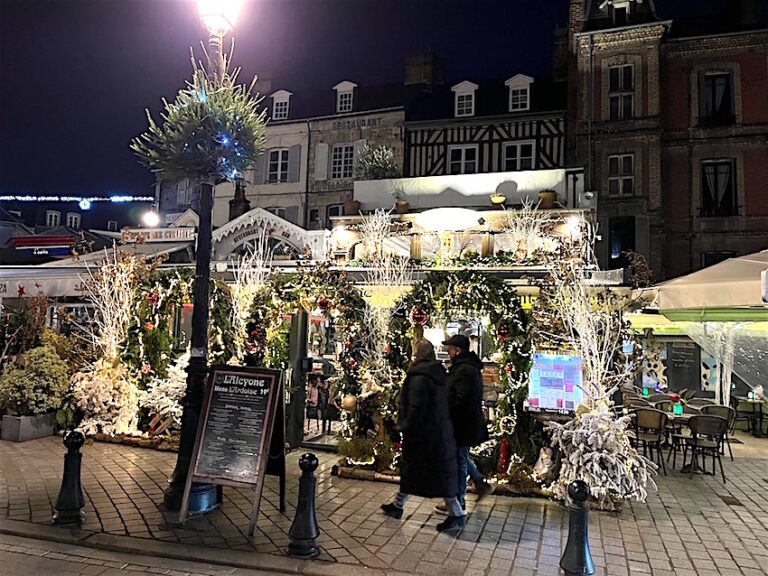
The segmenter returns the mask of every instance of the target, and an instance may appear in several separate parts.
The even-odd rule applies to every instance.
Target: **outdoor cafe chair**
[[[675,467],[676,463],[676,456],[678,450],[691,435],[683,430],[685,424],[675,423],[673,418],[672,428],[673,432],[670,437],[671,445],[666,461],[669,462],[670,455],[672,458],[672,466]],[[699,408],[688,405],[684,405],[682,409],[684,415],[694,415],[701,414],[701,410]]]
[[[747,422],[747,432],[752,432],[754,426],[756,426],[756,415],[752,406],[749,406],[749,409],[740,409],[741,402],[739,400],[735,395],[731,395],[730,400],[730,407],[734,410],[735,414],[734,420],[731,427],[731,433],[735,431],[735,426],[738,422],[743,421]]]
[[[691,406],[700,407],[706,405],[713,405],[717,403],[714,400],[706,398],[699,398],[695,397],[688,400],[687,404]]]
[[[652,408],[639,408],[635,411],[633,420],[634,428],[634,437],[638,450],[642,442],[644,456],[648,450],[653,461],[653,450],[656,449],[656,460],[661,466],[666,476],[666,469],[664,461],[661,454],[661,447],[666,435],[666,426],[669,418],[665,412]]]
[[[736,411],[731,407],[723,405],[706,405],[701,407],[701,414],[719,416],[728,420],[728,427],[725,434],[725,442],[728,447],[731,461],[734,460],[729,438],[729,431],[731,430],[736,418]],[[724,446],[722,446],[722,452],[724,455]]]
[[[695,396],[695,391],[693,390],[687,390],[684,392],[681,391],[680,395],[685,401],[689,400]]]
[[[685,398],[685,394],[689,392],[689,389],[687,388],[683,388],[677,392],[677,395],[681,398]]]
[[[647,397],[649,403],[653,404],[656,402],[665,401],[669,400],[670,396],[667,394],[652,394]]]
[[[688,449],[691,449],[691,460],[689,478],[692,478],[694,470],[697,465],[697,456],[702,455],[702,471],[706,472],[704,464],[707,455],[712,455],[712,473],[715,474],[715,459],[719,465],[724,484],[726,480],[720,456],[720,450],[728,425],[728,420],[719,416],[701,414],[692,416],[689,420],[688,424],[691,431],[691,437],[686,439],[683,449],[683,466],[685,468]]]
[[[667,400],[658,401],[652,403],[655,408],[664,412],[669,412],[671,411],[672,403],[671,401],[667,399]]]

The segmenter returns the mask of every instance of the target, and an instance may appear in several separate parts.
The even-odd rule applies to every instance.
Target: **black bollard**
[[[81,462],[82,456],[80,449],[85,441],[85,437],[80,431],[70,430],[64,437],[63,443],[68,450],[64,458],[64,468],[61,486],[54,510],[53,523],[59,525],[80,525],[84,520],[84,513],[81,511],[85,504],[81,486]]]
[[[315,511],[315,492],[316,480],[313,474],[318,465],[318,459],[314,454],[306,453],[299,458],[299,466],[303,472],[299,482],[299,497],[295,517],[289,530],[290,544],[287,551],[289,555],[301,558],[313,558],[319,555],[320,551],[315,541],[319,534]]]
[[[571,502],[569,508],[570,512],[569,519],[569,532],[566,547],[560,562],[560,566],[565,572],[565,576],[587,576],[595,574],[595,570],[589,547],[588,536],[588,511],[586,503],[590,493],[588,485],[584,481],[578,480],[571,483],[568,488],[568,492]]]

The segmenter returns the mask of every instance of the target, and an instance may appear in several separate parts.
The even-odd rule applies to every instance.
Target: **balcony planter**
[[[538,193],[539,203],[539,208],[544,209],[550,209],[554,207],[554,203],[557,199],[557,195],[556,191],[552,190],[543,190]]]
[[[359,201],[355,200],[346,200],[344,204],[344,214],[349,216],[350,215],[355,216],[359,214],[361,205]]]
[[[404,214],[408,213],[410,209],[410,205],[408,201],[399,199],[395,203],[395,210],[397,214]]]
[[[56,412],[50,413],[33,415],[31,416],[22,416],[4,415],[2,419],[2,430],[0,434],[0,439],[15,442],[22,442],[54,435],[56,424]]]

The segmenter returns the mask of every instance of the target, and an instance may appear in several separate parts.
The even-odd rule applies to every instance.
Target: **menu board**
[[[696,343],[691,341],[674,341],[667,343],[667,367],[666,372],[669,389],[675,391],[685,388],[692,390],[701,390],[701,362],[700,349]]]
[[[528,409],[532,411],[550,411],[562,413],[573,412],[583,399],[583,386],[582,360],[580,356],[536,353],[533,360],[533,364],[529,379]]]
[[[211,368],[192,461],[180,517],[180,521],[184,522],[189,489],[193,481],[238,486],[253,486],[258,490],[252,522],[252,529],[255,524],[263,481],[270,452],[270,444],[277,406],[282,400],[280,394],[280,371],[257,368],[245,368],[226,366],[215,366]]]

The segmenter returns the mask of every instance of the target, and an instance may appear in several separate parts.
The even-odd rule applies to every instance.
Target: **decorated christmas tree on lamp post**
[[[261,152],[264,145],[265,112],[259,110],[260,99],[254,88],[256,77],[248,86],[236,83],[239,69],[230,70],[221,49],[224,35],[231,31],[243,0],[197,0],[200,17],[209,32],[207,68],[202,68],[192,56],[193,77],[171,103],[165,101],[160,124],[156,123],[147,111],[149,129],[131,142],[131,147],[143,163],[163,179],[177,179],[188,178],[200,187],[199,218],[191,341],[191,355],[188,368],[180,444],[176,466],[169,480],[170,485],[165,496],[165,507],[174,510],[179,508],[192,455],[207,371],[207,334],[208,328],[213,189],[218,182],[237,180]],[[194,487],[190,499],[190,511],[206,510],[215,503],[215,488],[203,485]]]

